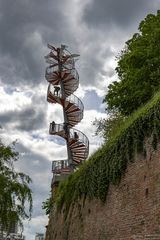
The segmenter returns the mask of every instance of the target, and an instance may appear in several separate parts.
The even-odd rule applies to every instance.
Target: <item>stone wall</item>
[[[66,219],[64,218],[65,214],[63,208],[60,214],[54,208],[51,214],[46,236],[46,240],[156,240],[160,239],[160,145],[157,151],[153,151],[149,144],[148,146],[146,156],[137,156],[135,161],[129,164],[126,172],[118,186],[112,185],[110,186],[105,205],[101,201],[95,199],[91,201],[82,199],[78,202],[71,206],[70,211]]]

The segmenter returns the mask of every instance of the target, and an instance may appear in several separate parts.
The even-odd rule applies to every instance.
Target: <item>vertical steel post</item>
[[[66,143],[67,147],[68,159],[69,166],[72,167],[72,155],[69,144],[69,137],[70,131],[68,125],[68,119],[67,115],[65,111],[65,107],[63,105],[64,124],[64,129],[66,136]],[[63,69],[62,62],[62,55],[63,53],[62,44],[60,49],[59,47],[58,60],[58,66],[60,74],[61,75]],[[60,80],[60,84],[61,90],[62,98],[65,100],[66,98],[64,87],[64,84],[62,80],[62,76]],[[65,103],[65,102],[64,100],[64,105]]]

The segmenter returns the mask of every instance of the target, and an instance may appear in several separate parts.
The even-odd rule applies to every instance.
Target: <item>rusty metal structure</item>
[[[57,135],[65,139],[67,147],[67,151],[68,157],[64,160],[56,160],[52,162],[52,167],[53,177],[52,184],[53,184],[62,180],[69,174],[75,170],[88,156],[89,152],[89,141],[86,135],[74,127],[82,120],[83,116],[84,107],[82,101],[78,97],[73,94],[77,89],[79,85],[79,76],[77,71],[75,67],[75,62],[79,55],[75,54],[71,54],[67,49],[67,46],[63,45],[57,48],[49,44],[47,45],[50,50],[49,54],[46,57],[45,55],[46,61],[49,65],[46,69],[45,77],[49,84],[47,94],[47,102],[54,104],[58,103],[62,106],[63,110],[64,121],[60,124],[54,122],[50,123],[49,134],[53,135]]]

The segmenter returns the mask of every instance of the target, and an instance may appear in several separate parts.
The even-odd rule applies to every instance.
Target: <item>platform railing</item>
[[[63,169],[68,168],[68,161],[66,160],[54,160],[56,161],[52,161],[52,172],[57,173],[57,174]]]
[[[56,124],[53,122],[51,123],[50,124],[49,133],[52,134],[64,131],[64,124]]]

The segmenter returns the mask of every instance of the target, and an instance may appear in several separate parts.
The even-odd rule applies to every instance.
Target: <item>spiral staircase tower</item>
[[[72,172],[88,157],[89,149],[89,142],[87,136],[83,133],[75,128],[74,127],[82,120],[83,116],[84,107],[82,101],[78,97],[73,94],[77,89],[79,85],[79,77],[78,73],[75,68],[75,62],[79,55],[70,53],[65,45],[61,45],[61,47],[57,48],[49,44],[48,45],[49,50],[50,48],[50,52],[46,57],[46,62],[50,64],[46,69],[45,77],[49,84],[47,94],[47,102],[56,104],[57,103],[61,105],[63,109],[64,122],[60,123],[55,123],[54,121],[50,123],[49,134],[53,135],[57,135],[65,139],[67,147],[67,151],[68,157],[64,160],[56,160],[52,162],[52,167],[53,177],[52,184],[56,183],[55,182],[63,180],[66,176]]]

